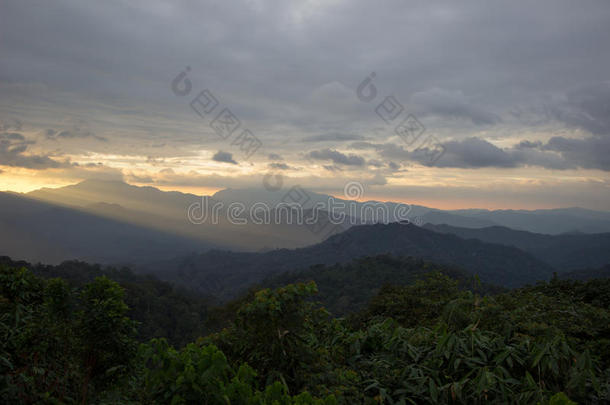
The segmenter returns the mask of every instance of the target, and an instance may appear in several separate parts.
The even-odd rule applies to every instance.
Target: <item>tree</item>
[[[117,377],[126,372],[131,360],[136,352],[137,347],[135,339],[135,322],[129,319],[126,315],[128,308],[123,299],[124,291],[117,283],[105,277],[97,277],[94,282],[86,285],[81,294],[81,308],[78,313],[77,330],[82,343],[82,359],[85,372],[82,385],[82,399],[84,404],[87,397],[89,384],[94,382],[98,389],[102,389],[110,383],[115,382]]]

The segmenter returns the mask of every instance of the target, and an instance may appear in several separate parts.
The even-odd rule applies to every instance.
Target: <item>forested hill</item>
[[[125,291],[125,301],[129,308],[128,316],[138,322],[137,327],[139,338],[144,341],[156,337],[165,337],[172,343],[176,345],[182,345],[207,332],[206,320],[211,301],[187,289],[177,287],[167,282],[159,280],[153,276],[136,274],[127,268],[118,268],[87,263],[80,261],[67,261],[57,265],[30,264],[24,261],[14,261],[5,256],[0,258],[0,266],[19,268],[23,267],[29,269],[32,273],[45,279],[60,278],[66,281],[72,288],[79,288],[94,281],[98,277],[104,276],[120,284]]]
[[[588,281],[586,280],[602,279],[606,279],[610,278],[610,263],[604,266],[599,268],[591,268],[581,269],[561,274],[560,277],[564,279],[581,280]]]
[[[317,297],[326,308],[332,313],[339,316],[344,315],[362,310],[369,302],[385,285],[409,285],[431,273],[441,273],[457,281],[461,289],[466,289],[483,294],[498,293],[506,290],[502,288],[483,283],[476,278],[460,269],[449,265],[440,265],[411,257],[401,258],[388,255],[380,255],[373,257],[364,257],[348,263],[328,265],[316,265],[304,270],[293,272],[288,272],[271,277],[263,282],[262,286],[275,288],[290,284],[314,281],[318,287],[319,292]]]
[[[398,256],[410,256],[459,267],[472,275],[477,274],[483,282],[506,287],[514,287],[550,278],[554,270],[551,266],[514,247],[487,243],[476,240],[465,240],[453,235],[438,233],[409,224],[393,223],[357,226],[310,247],[292,250],[283,249],[262,253],[244,253],[213,251],[180,259],[154,263],[141,270],[154,272],[161,278],[171,280],[209,294],[216,294],[221,297],[231,297],[251,284],[260,282],[269,276],[283,272],[304,269],[316,264],[345,263],[360,257],[387,254]]]
[[[72,284],[61,278],[39,278],[19,263],[13,265],[0,264],[0,402],[10,404],[56,403],[61,404],[221,404],[284,405],[419,404],[603,404],[610,400],[610,310],[610,280],[576,281],[553,280],[499,294],[485,296],[458,288],[459,282],[437,272],[422,275],[410,285],[386,285],[373,294],[369,303],[350,318],[335,318],[316,303],[318,289],[315,283],[300,283],[254,292],[227,306],[222,314],[226,327],[214,334],[202,333],[185,347],[176,347],[163,338],[146,341],[137,331],[154,329],[162,324],[154,317],[142,317],[140,326],[131,317],[151,305],[150,314],[163,313],[166,283],[153,282],[158,288],[144,287],[145,294],[128,286],[122,287],[107,277],[97,277],[88,283],[89,276],[105,270],[74,262],[62,267],[33,267],[39,275],[74,277]],[[410,268],[417,274],[418,261],[394,262],[384,257],[369,259],[371,268],[382,269],[389,280],[393,268],[402,271],[393,278],[407,281]],[[365,265],[355,263],[353,268],[345,267],[355,286],[366,287],[371,281]],[[188,317],[193,308],[185,307],[168,315],[178,319]],[[111,277],[146,281],[120,271],[106,271]],[[331,265],[319,281],[339,280]],[[86,277],[73,274],[81,267]],[[345,294],[360,293],[344,289]],[[161,329],[157,337],[168,331]]]
[[[425,224],[424,228],[440,233],[453,234],[465,239],[477,239],[484,242],[516,247],[531,254],[537,258],[554,267],[559,271],[567,271],[589,267],[597,268],[610,263],[610,233],[587,234],[581,233],[576,233],[556,235],[551,235],[521,231],[499,226],[486,227],[477,229],[442,225]]]

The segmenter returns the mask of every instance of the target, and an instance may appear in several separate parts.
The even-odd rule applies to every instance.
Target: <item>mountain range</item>
[[[139,187],[116,181],[88,180],[74,185],[53,189],[45,188],[25,194],[0,193],[0,254],[36,262],[55,263],[71,259],[110,264],[128,264],[142,272],[150,272],[208,294],[223,298],[232,297],[250,285],[282,272],[308,268],[320,264],[346,263],[361,257],[385,254],[402,257],[413,257],[453,266],[480,277],[482,281],[507,287],[514,287],[548,278],[555,272],[567,272],[585,268],[597,269],[610,263],[610,213],[575,208],[527,211],[519,210],[441,210],[415,205],[409,206],[408,219],[423,226],[391,221],[402,219],[392,215],[401,204],[394,202],[364,202],[336,199],[343,206],[344,220],[331,232],[317,232],[318,227],[289,221],[275,208],[292,190],[269,191],[225,189],[209,196],[162,191],[152,187]],[[227,217],[230,204],[238,202],[248,209],[259,202],[271,207],[270,215],[275,220],[260,225],[250,221],[245,225],[234,224]],[[190,206],[211,206],[220,203],[218,220],[199,223],[186,217]],[[327,204],[331,196],[304,190],[298,190],[306,199],[305,212],[317,203]],[[385,207],[390,214],[384,224],[376,222],[364,208],[368,205]],[[316,223],[324,225],[328,215],[323,211]]]
[[[567,271],[584,268],[597,268],[610,263],[610,233],[590,234],[579,233],[555,235],[548,235],[510,229],[506,227],[496,226],[475,229],[450,226],[445,224],[437,225],[425,223],[424,228],[440,233],[452,234],[465,239],[476,239],[484,242],[516,247],[530,254],[560,271]]]
[[[261,253],[221,251],[215,250],[174,260],[168,260],[148,265],[144,270],[152,272],[161,278],[194,288],[203,293],[223,297],[231,297],[253,284],[278,273],[303,269],[319,264],[346,263],[356,258],[386,254],[394,256],[408,256],[420,258],[443,264],[450,264],[466,270],[471,274],[477,274],[483,282],[508,287],[515,287],[550,278],[554,271],[553,267],[514,247],[482,242],[474,239],[466,240],[453,235],[434,232],[411,224],[393,223],[355,226],[342,233],[332,236],[323,242],[309,247],[291,250],[282,249]]]

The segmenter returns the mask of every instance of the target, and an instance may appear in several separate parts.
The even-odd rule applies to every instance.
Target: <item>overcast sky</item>
[[[364,199],[398,200],[437,207],[532,208],[579,206],[610,211],[610,4],[606,1],[446,1],[166,1],[0,1],[0,190],[26,191],[45,186],[60,186],[88,178],[118,179],[134,184],[206,194],[222,188],[261,188],[266,173],[275,185],[280,173],[283,187],[297,185],[340,196],[347,181],[358,181],[364,185]]]

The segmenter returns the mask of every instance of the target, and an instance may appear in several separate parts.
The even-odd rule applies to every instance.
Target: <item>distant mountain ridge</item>
[[[263,224],[255,224],[252,220],[244,225],[230,223],[227,213],[229,204],[235,201],[220,201],[211,196],[199,196],[192,194],[176,192],[165,192],[152,187],[139,187],[116,181],[88,180],[77,184],[56,189],[43,189],[30,192],[26,196],[55,204],[76,207],[83,210],[134,224],[165,231],[170,231],[187,238],[201,241],[206,244],[212,244],[239,251],[257,251],[264,249],[283,247],[291,248],[305,246],[321,241],[323,237],[298,224],[279,221]],[[207,220],[201,223],[192,222],[188,216],[188,211],[190,206],[207,207],[209,214],[215,205],[220,203],[222,208],[217,211],[217,220],[210,214]]]
[[[219,191],[211,196],[198,196],[193,194],[177,192],[165,192],[152,187],[140,187],[117,181],[96,180],[92,179],[68,186],[55,189],[46,188],[30,192],[26,196],[61,205],[75,206],[137,224],[175,232],[187,237],[198,239],[235,250],[257,251],[264,248],[289,248],[302,247],[322,241],[324,236],[314,234],[301,225],[288,225],[284,224],[235,226],[224,220],[214,226],[208,224],[190,225],[186,216],[188,207],[194,204],[205,202],[210,205],[220,202],[226,208],[230,203],[239,202],[248,208],[257,203],[262,203],[272,208],[283,202],[293,202],[294,188],[286,188],[276,191],[269,191],[262,189],[227,189]],[[338,198],[304,189],[296,189],[304,201],[297,201],[305,210],[319,203],[328,206],[329,198],[345,206],[344,212],[354,220],[346,221],[343,227],[379,222],[392,222],[408,219],[417,224],[429,223],[471,228],[480,228],[498,225],[538,233],[559,234],[569,232],[595,233],[610,232],[610,212],[602,212],[576,208],[541,210],[497,210],[493,211],[478,209],[452,210],[441,210],[412,204],[407,215],[395,216],[397,207],[405,204],[388,201],[357,201]],[[384,218],[363,214],[366,205],[370,206],[384,206],[388,215]],[[102,209],[100,203],[111,204]]]
[[[360,257],[382,254],[417,257],[442,264],[450,264],[461,268],[472,274],[478,274],[483,282],[509,287],[514,287],[551,277],[553,268],[517,248],[463,239],[456,236],[438,233],[409,224],[392,223],[356,226],[342,233],[332,236],[323,242],[309,247],[291,250],[283,249],[262,253],[245,253],[214,251],[188,256],[176,261],[165,261],[152,264],[141,270],[151,271],[161,277],[195,288],[204,293],[231,297],[248,286],[274,274],[301,269],[317,264],[345,263]]]
[[[424,228],[441,233],[452,234],[467,239],[476,239],[485,242],[517,247],[522,250],[529,253],[560,271],[566,271],[587,268],[597,268],[610,263],[610,233],[590,234],[578,233],[574,234],[548,235],[516,230],[505,227],[496,226],[477,229],[463,228],[451,226],[445,224],[441,225],[425,224]]]
[[[460,238],[478,238],[481,242],[463,241],[450,235],[435,236],[416,227],[407,227],[395,223],[375,228],[367,217],[347,217],[339,230],[349,229],[352,223],[369,223],[369,227],[356,226],[345,240],[336,235],[325,241],[327,234],[314,232],[307,225],[283,223],[236,225],[223,219],[216,225],[191,223],[185,214],[191,204],[242,202],[246,207],[260,201],[272,207],[283,201],[290,190],[276,191],[227,189],[205,197],[179,192],[165,192],[152,187],[139,187],[116,181],[89,180],[58,189],[42,189],[26,194],[5,194],[12,197],[0,234],[7,242],[0,253],[36,261],[55,262],[68,259],[80,259],[105,263],[134,263],[139,266],[148,263],[158,272],[169,278],[183,278],[182,282],[189,282],[188,272],[200,273],[195,278],[201,290],[233,293],[234,285],[245,285],[240,279],[255,281],[273,271],[288,271],[320,263],[346,262],[361,256],[387,253],[424,258],[435,262],[453,264],[507,286],[518,285],[521,281],[547,277],[553,270],[563,271],[581,268],[597,268],[606,263],[607,254],[606,247],[607,238],[583,233],[593,223],[610,230],[610,214],[576,208],[554,210],[516,211],[461,210],[443,211],[417,205],[410,206],[409,219],[417,223],[424,221],[461,228],[460,233],[439,229],[434,232],[457,234]],[[559,223],[563,230],[578,231],[572,234],[554,237],[547,235],[530,235],[511,229],[504,238],[484,236],[486,229],[496,229],[498,220],[529,222]],[[335,199],[358,216],[366,203],[385,206],[390,213],[400,203],[388,202],[364,202]],[[35,201],[53,212],[61,212],[64,223],[52,220],[48,213],[34,220],[24,207],[31,206]],[[330,199],[328,195],[303,190],[310,205]],[[514,278],[508,273],[531,272],[531,276],[518,274]],[[265,256],[246,252],[267,252]],[[210,262],[205,266],[198,264],[200,260]],[[183,272],[175,275],[170,274],[172,270]],[[583,227],[575,227],[573,222],[579,222]],[[218,251],[204,253],[213,247]],[[334,246],[342,240],[340,248]]]
[[[545,234],[559,234],[575,232],[590,233],[597,233],[610,232],[610,212],[595,211],[577,207],[569,208],[526,210],[491,210],[471,209],[453,210],[449,212],[462,217],[484,221],[490,221],[494,225],[504,226],[513,229]],[[460,226],[464,225],[445,222],[447,225]],[[422,221],[424,222],[439,223],[434,221]]]
[[[0,255],[5,255],[34,262],[55,263],[70,259],[77,259],[107,264],[114,263],[129,264],[181,255],[204,250],[217,246],[166,232],[109,218],[67,207],[59,206],[13,194],[0,192]]]

